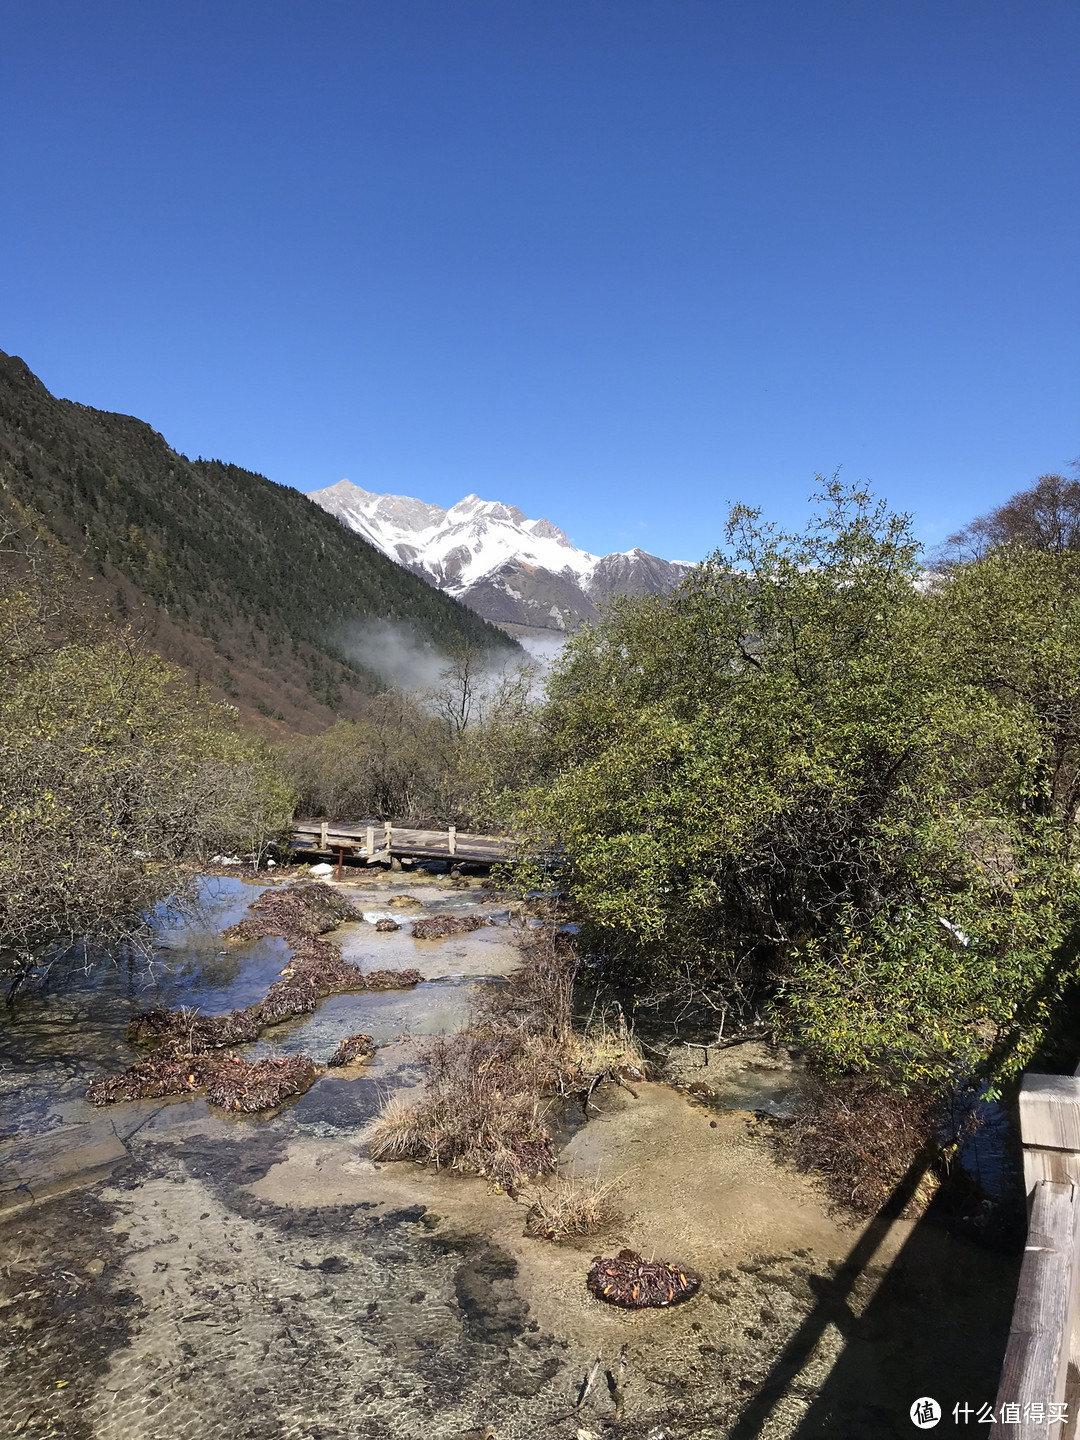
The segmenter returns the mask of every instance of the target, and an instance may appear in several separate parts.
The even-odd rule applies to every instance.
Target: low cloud
[[[437,685],[446,673],[450,663],[449,658],[429,642],[421,639],[409,624],[388,621],[375,621],[365,624],[351,624],[341,638],[342,646],[348,657],[374,672],[388,685],[411,692],[428,690]]]
[[[545,673],[559,656],[568,638],[565,634],[553,634],[551,638],[536,636],[518,636],[519,642],[534,663],[538,663]]]
[[[346,655],[380,677],[385,685],[416,695],[426,707],[440,708],[448,692],[455,692],[461,683],[460,661],[421,636],[407,622],[379,621],[352,624],[341,634],[340,642]],[[470,665],[469,684],[474,696],[474,716],[478,717],[508,693],[504,686],[525,679],[529,696],[534,703],[542,699],[544,679],[564,646],[565,637],[554,635],[550,638],[532,636],[519,638],[525,654],[499,650],[480,654]]]

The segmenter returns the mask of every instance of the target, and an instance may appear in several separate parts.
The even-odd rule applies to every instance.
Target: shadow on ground
[[[814,1281],[817,1301],[729,1432],[727,1440],[755,1440],[769,1435],[783,1411],[790,1417],[793,1402],[805,1411],[797,1425],[778,1428],[794,1440],[879,1440],[916,1434],[908,1411],[917,1397],[933,1396],[944,1414],[936,1434],[970,1433],[974,1418],[953,1422],[954,1405],[993,1403],[1006,1343],[1022,1253],[1023,1228],[1017,1215],[988,1237],[971,1216],[957,1215],[945,1191],[938,1193],[865,1303],[859,1296],[875,1274],[875,1258],[892,1225],[908,1206],[925,1171],[921,1160],[913,1166],[834,1276]],[[830,1367],[818,1351],[839,1332],[843,1350]]]

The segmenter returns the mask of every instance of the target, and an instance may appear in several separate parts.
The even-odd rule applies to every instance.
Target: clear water
[[[61,963],[19,994],[13,1006],[0,1012],[0,1138],[27,1138],[108,1115],[120,1130],[137,1121],[139,1107],[120,1105],[96,1111],[83,1099],[88,1082],[99,1075],[120,1072],[139,1057],[125,1038],[130,1020],[147,1009],[186,1006],[208,1015],[255,1004],[278,977],[290,954],[283,940],[268,937],[239,947],[226,947],[220,932],[239,921],[266,885],[228,875],[201,879],[195,904],[184,917],[163,909],[155,915],[153,956],[101,961],[88,969],[80,963]],[[313,1015],[274,1028],[242,1052],[254,1056],[304,1051],[323,1064],[344,1037],[363,1031],[385,1046],[405,1035],[428,1035],[457,1029],[467,1021],[476,984],[505,975],[518,963],[518,953],[495,905],[485,905],[477,895],[416,886],[422,908],[390,910],[403,928],[385,936],[366,923],[344,925],[332,935],[345,957],[363,970],[417,968],[426,982],[409,991],[372,992],[328,998]],[[440,942],[413,941],[408,922],[424,914],[465,908],[495,915],[497,925]],[[362,908],[384,912],[390,894],[410,893],[407,882],[374,894],[365,890],[349,896]],[[341,1097],[329,1095],[338,1078],[330,1075],[305,1096],[305,1112],[316,1113],[321,1092],[336,1111]],[[203,1104],[200,1100],[169,1102],[183,1109]]]

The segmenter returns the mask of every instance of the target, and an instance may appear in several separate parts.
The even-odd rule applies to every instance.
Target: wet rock
[[[528,1322],[528,1305],[518,1296],[515,1285],[518,1269],[516,1261],[499,1246],[492,1244],[477,1249],[458,1270],[454,1282],[455,1297],[463,1315],[468,1333],[475,1340],[499,1346],[508,1346],[524,1331]]]

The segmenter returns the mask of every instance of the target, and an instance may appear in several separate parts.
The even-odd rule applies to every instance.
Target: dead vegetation
[[[153,1009],[131,1020],[126,1032],[129,1043],[147,1048],[180,1046],[188,1053],[251,1042],[258,1038],[261,1028],[257,1016],[248,1010],[236,1010],[220,1016],[202,1016],[196,1011],[183,1007],[177,1010]]]
[[[928,1165],[934,1149],[938,1101],[928,1090],[902,1096],[868,1079],[850,1079],[807,1088],[798,1116],[787,1130],[779,1132],[802,1169],[818,1175],[836,1201],[862,1214],[876,1214],[912,1166],[925,1156],[928,1171],[916,1189],[912,1205],[922,1209],[938,1184]]]
[[[412,988],[423,980],[420,972],[410,967],[399,971],[385,969],[373,970],[363,976],[365,989],[375,991]]]
[[[342,960],[337,947],[324,940],[307,938],[282,973],[282,978],[271,986],[265,999],[256,1007],[261,1024],[268,1025],[313,1012],[321,999],[332,995],[365,990],[367,986],[363,974],[358,967]]]
[[[622,1218],[615,1198],[619,1187],[617,1181],[604,1181],[597,1175],[583,1179],[572,1176],[557,1176],[550,1185],[538,1189],[526,1216],[525,1231],[527,1235],[556,1242],[596,1234]]]
[[[451,935],[469,933],[492,923],[488,918],[476,915],[462,916],[441,914],[423,918],[412,923],[412,934],[414,938],[428,940],[441,939]]]
[[[223,932],[227,943],[239,944],[270,935],[281,936],[291,943],[324,934],[346,921],[362,918],[347,899],[332,887],[318,881],[299,881],[284,887],[272,888],[261,893],[249,908],[249,913],[236,925]]]
[[[545,1114],[558,1097],[589,1096],[603,1078],[625,1084],[622,1070],[644,1077],[644,1066],[624,1025],[622,1036],[602,1025],[595,1035],[578,1036],[573,1029],[571,1006],[577,959],[569,940],[548,930],[526,947],[525,963],[502,985],[488,987],[468,1030],[430,1041],[425,1052],[428,1073],[419,1099],[390,1098],[375,1126],[369,1142],[373,1159],[410,1159],[488,1176],[503,1190],[518,1196],[527,1177],[554,1172],[556,1160]]]
[[[351,905],[329,886],[308,881],[262,893],[250,908],[252,913],[225,934],[230,940],[244,942],[267,935],[283,935],[294,954],[261,1003],[222,1016],[206,1017],[187,1009],[150,1011],[132,1021],[127,1033],[130,1043],[153,1048],[155,1053],[117,1076],[96,1080],[88,1087],[87,1098],[95,1105],[205,1091],[210,1102],[222,1108],[253,1113],[273,1108],[307,1089],[321,1071],[307,1055],[252,1061],[230,1054],[224,1057],[207,1052],[254,1041],[268,1027],[311,1012],[327,996],[355,991],[411,988],[423,979],[417,970],[380,970],[365,976],[358,967],[342,960],[338,947],[321,936],[344,920],[358,918]],[[375,1051],[368,1036],[355,1036],[344,1042],[329,1063],[349,1064]]]
[[[690,1299],[700,1288],[700,1278],[669,1262],[645,1261],[641,1255],[626,1248],[612,1258],[596,1256],[587,1277],[587,1286],[598,1299],[627,1309],[664,1308]]]
[[[297,1055],[249,1061],[233,1055],[225,1059],[216,1056],[216,1065],[207,1082],[207,1101],[220,1108],[235,1112],[256,1113],[275,1108],[285,1100],[306,1091],[321,1072],[308,1055]]]
[[[87,1096],[91,1103],[99,1106],[121,1101],[206,1092],[209,1103],[233,1112],[256,1113],[272,1109],[308,1088],[321,1071],[306,1054],[249,1061],[235,1055],[207,1054],[187,1055],[164,1051],[136,1064],[120,1075],[96,1080],[88,1087]]]
[[[374,1057],[376,1047],[371,1036],[361,1033],[345,1038],[327,1062],[329,1067],[339,1067],[350,1066]]]

